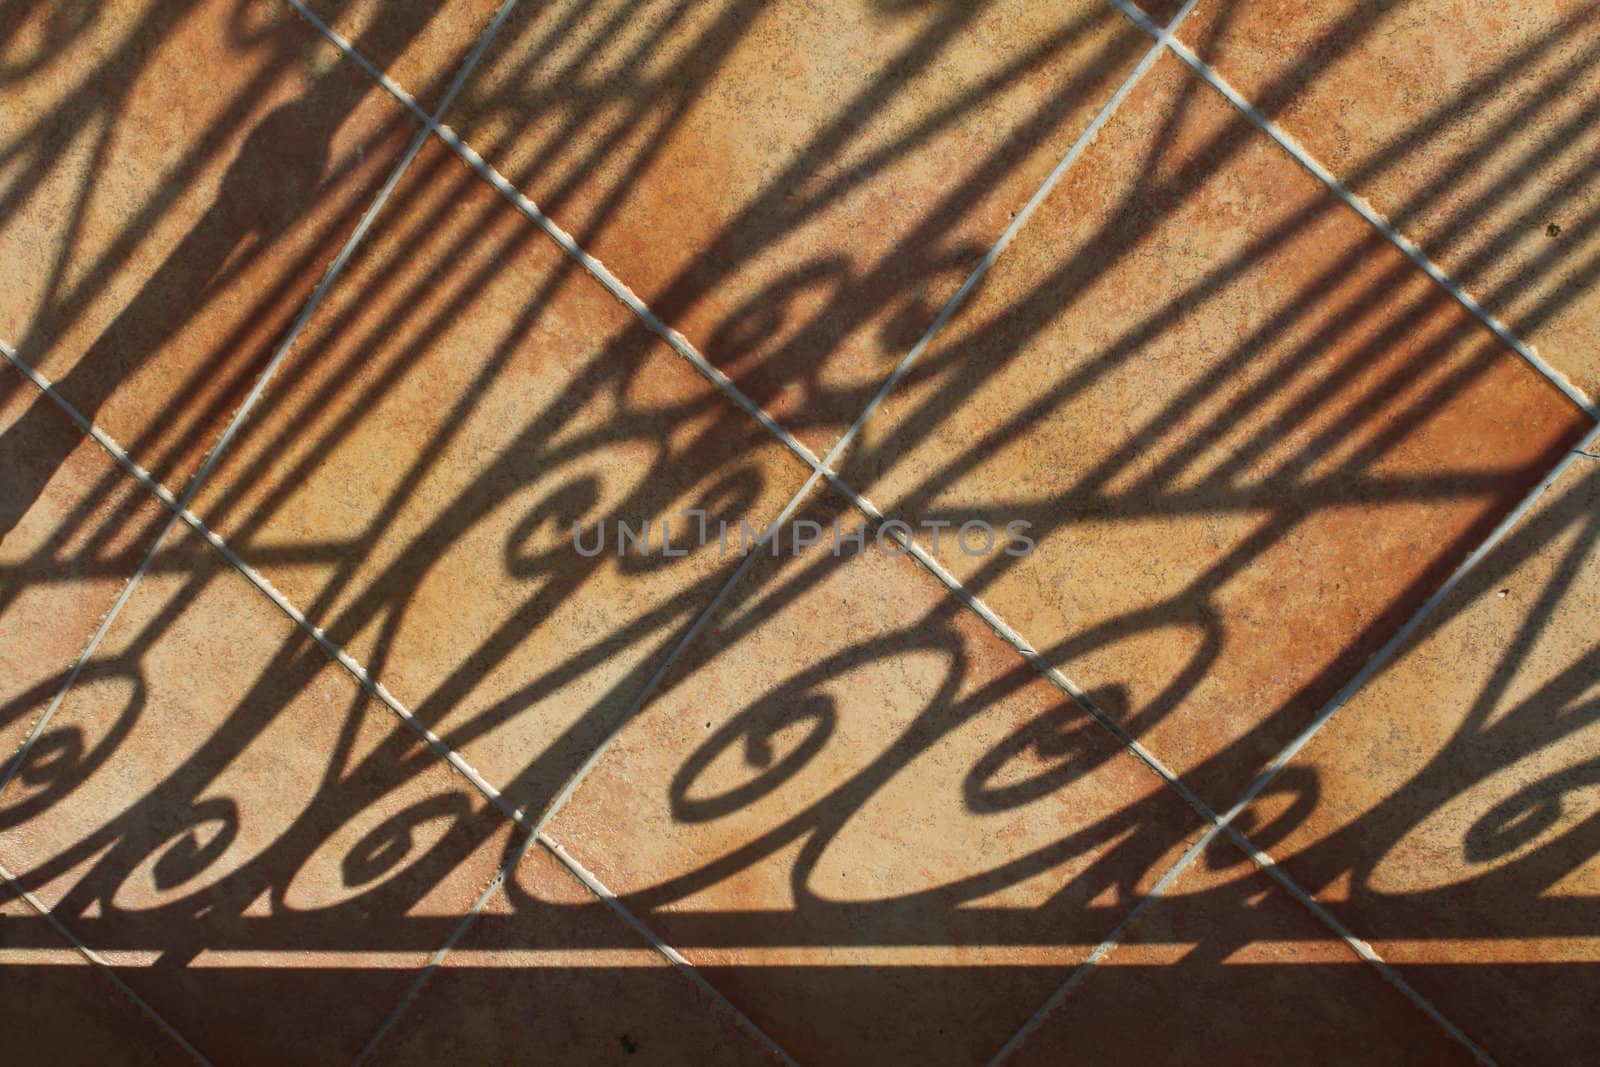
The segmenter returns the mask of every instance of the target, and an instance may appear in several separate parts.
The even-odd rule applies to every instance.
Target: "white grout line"
[[[433,119],[429,119],[416,135],[341,248],[279,346],[182,495],[175,499],[105,435],[97,430],[7,345],[0,344],[5,357],[61,406],[105,448],[174,511],[69,672],[66,679],[0,779],[0,794],[10,784],[69,691],[181,518],[203,534],[295,620],[307,626],[326,650],[333,646],[261,578],[255,575],[191,514],[190,505],[324,298],[332,287],[430,133]],[[517,0],[505,0],[453,80],[438,107],[440,113],[449,106]],[[134,995],[106,963],[74,937],[28,893],[23,895],[94,963],[100,964],[126,993]],[[138,997],[134,998],[152,1017],[203,1064],[204,1058]],[[377,686],[368,685],[415,727],[415,721]],[[347,669],[356,665],[340,649],[335,656]],[[462,769],[481,786],[488,784],[462,763]],[[424,730],[437,749],[445,746]]]
[[[1497,321],[1480,307],[1404,237],[1336,182],[1320,165],[1303,152],[1171,36],[1198,0],[1189,0],[1165,30],[1158,29],[1123,0],[1113,0],[1128,16],[1157,38],[1150,50],[1077,140],[823,461],[756,405],[679,333],[669,328],[626,286],[587,252],[451,130],[437,122],[516,0],[507,0],[433,116],[423,112],[416,102],[297,0],[289,0],[302,15],[426,125],[314,295],[309,306],[180,502],[127,458],[113,441],[88,424],[57,395],[63,406],[142,481],[311,635],[327,651],[428,741],[437,754],[448,760],[515,821],[524,823],[522,812],[509,812],[495,789],[452,750],[423,726],[352,658],[335,646],[260,575],[247,566],[185,506],[228,442],[245,412],[260,394],[265,383],[430,131],[436,134],[468,164],[516,205],[620,301],[633,310],[655,332],[804,461],[814,472],[768,530],[775,533],[806,497],[823,474],[839,490],[843,491],[858,508],[881,521],[881,513],[833,475],[831,466],[980,281],[1022,226],[1154,63],[1163,47],[1169,47],[1227,96],[1282,146],[1381,231],[1429,275],[1591,415],[1596,408]],[[996,1055],[997,1062],[1019,1042],[1110,951],[1122,934],[1220,830],[1225,829],[1260,865],[1313,908],[1341,936],[1482,1059],[1483,1054],[1366,947],[1352,936],[1285,875],[1227,824],[1294,753],[1286,752],[1275,762],[1240,803],[1220,820],[1169,769],[1090,702],[1088,696],[1045,661],[1021,637],[912,541],[912,554],[1025,658],[1105,725],[1153,770],[1212,822],[1212,827],[1159,882],[1153,890]],[[666,945],[615,900],[615,897],[543,830],[612,741],[635,714],[758,555],[751,553],[697,619],[647,685],[625,719],[591,755],[539,822],[535,837],[669,959],[689,974],[782,1056],[789,1057],[713,988],[676,950]],[[514,859],[474,906],[360,1055],[365,1056],[410,1001],[515,863]],[[1404,637],[1531,503],[1531,497],[1426,605],[1396,639]],[[1296,752],[1338,707],[1330,707],[1293,746]],[[1364,671],[1337,699],[1342,703],[1372,672]],[[10,352],[5,352],[39,386],[55,393]],[[114,606],[113,616],[149,562],[150,556]],[[1550,483],[1582,451],[1569,456],[1541,487]],[[151,551],[151,557],[171,529],[171,522]],[[68,680],[68,685],[81,667],[81,659]],[[1399,642],[1393,641],[1374,660]],[[84,658],[91,654],[99,633]]]
[[[891,535],[917,561],[1031,665],[1110,731],[1116,739],[1169,785],[1207,821],[1216,821],[1218,817],[1173,771],[1094,702],[1086,692],[1040,655],[1024,637],[1003,620],[979,597],[966,588],[937,558],[930,555],[913,539],[894,531]],[[871,501],[829,474],[830,483],[873,521],[882,522],[885,517]]]
[[[297,621],[305,619],[260,577],[255,575],[190,513],[191,504],[311,318],[343,270],[429,134],[431,126],[423,124],[323,276],[293,324],[180,498],[161,488],[157,494],[174,512],[124,587],[39,721],[35,724],[0,781],[0,794],[17,774],[30,751],[176,525],[181,517],[223,551]],[[0,352],[61,405],[144,484],[155,489],[156,483],[104,434],[99,432],[8,346],[0,342]],[[450,104],[517,0],[506,0],[445,93],[437,111],[441,112]],[[333,648],[314,627],[311,631],[326,648]],[[400,711],[399,704],[380,692],[386,703]],[[338,652],[341,663],[350,658]]]
[[[0,781],[0,794],[20,769],[29,752],[180,518],[207,540],[358,681],[397,714],[507,815],[513,814],[492,785],[428,729],[357,661],[335,645],[256,570],[248,566],[188,508],[318,307],[351,257],[431,131],[433,119],[424,115],[425,122],[328,268],[314,292],[180,499],[157,482],[110,437],[94,425],[7,344],[0,340],[0,352],[23,374],[50,397],[123,466],[174,513],[122,591],[38,723],[33,728]],[[452,82],[438,108],[440,114],[451,103],[517,0],[505,0]],[[343,51],[371,74],[375,70],[341,41]],[[333,32],[301,8],[326,34]],[[399,89],[384,78],[385,86],[396,93]]]
[[[651,328],[812,469],[812,474],[767,530],[773,535],[804,501],[822,475],[859,505],[862,499],[833,475],[831,466],[981,280],[1021,228],[1092,141],[1160,55],[1160,45],[1152,46],[1048,175],[841,438],[822,461],[750,399],[696,350],[685,337],[666,326],[636,295],[466,143],[446,127],[436,126],[439,136],[490,183],[521,210]],[[668,656],[627,713],[567,783],[537,823],[542,834],[616,738],[654,694],[656,687],[758,556],[760,545],[744,560]],[[1188,0],[1173,26],[1199,1]],[[912,548],[938,574],[943,569]],[[945,573],[946,584],[955,589],[959,585]],[[1013,633],[1013,644],[1023,647]],[[989,612],[992,626],[999,623]]]
[[[1155,884],[1114,928],[1111,932],[1072,973],[1067,979],[1023,1024],[1001,1047],[988,1062],[988,1067],[995,1067],[1011,1055],[1043,1021],[1093,970],[1115,947],[1126,933],[1181,874],[1191,861],[1202,852],[1221,827],[1214,823]]]
[[[410,709],[369,673],[366,667],[327,637],[326,633],[271,584],[270,580],[248,564],[191,510],[183,507],[173,494],[133,460],[113,438],[87,420],[45,377],[27,364],[5,343],[0,341],[0,352],[51,399],[137,480],[223,556],[231,566],[263,593],[282,613],[309,636],[358,683],[413,729],[435,753],[448,762],[504,813],[515,819],[515,813],[502,799],[497,789],[432,731],[415,718]],[[2,792],[9,776],[0,782]]]
[[[1362,667],[1335,695],[1313,721],[1274,758],[1223,818],[1223,823],[1229,823],[1252,802],[1271,781],[1322,728],[1330,718],[1378,673],[1428,617],[1462,582],[1468,575],[1530,511],[1542,495],[1566,472],[1582,453],[1576,450],[1566,455],[1495,528],[1489,535],[1457,568],[1444,583]],[[1589,438],[1590,445],[1600,441],[1600,430],[1596,430]]]
[[[560,845],[542,832],[537,837],[541,844],[592,892],[692,981],[735,1017],[739,1024],[760,1041],[783,1062],[791,1067],[798,1067],[796,1061],[775,1041],[723,995],[679,952],[660,938],[626,908],[604,884]]]
[[[741,391],[720,369],[711,364],[682,334],[668,326],[633,291],[597,259],[582,249],[572,237],[449,127],[422,112],[411,96],[357,53],[350,44],[296,0],[289,0],[312,24],[379,81],[398,100],[420,117],[459,157],[549,236],[556,244],[658,336],[813,469],[819,462],[809,449]]]
[[[168,519],[161,532],[131,577],[124,585],[82,652],[75,661],[54,696],[28,734],[0,777],[0,795],[4,792],[21,769],[38,738],[43,732],[84,667],[92,656],[122,608],[130,597],[138,581],[149,567],[156,553],[172,529],[176,519],[175,515]],[[0,343],[0,350],[19,370],[24,367],[9,347]]]
[[[931,343],[934,337],[955,313],[981,281],[1021,228],[1053,190],[1070,167],[1085,151],[1159,57],[1163,42],[1199,1],[1187,0],[1166,31],[1161,31],[1156,41],[1108,100],[1031,197],[912,348],[896,367],[860,415],[828,453],[822,465],[829,471],[866,423]]]
[[[768,529],[761,543],[742,562],[677,643],[611,732],[597,745],[541,816],[534,832],[544,844],[667,956],[715,995],[747,1025],[754,1027],[698,974],[689,962],[630,914],[545,831],[626,726],[630,724],[683,653],[760,555],[760,547],[784,525],[823,476],[866,514],[881,521],[879,510],[834,475],[831,467],[981,281],[1013,239],[1159,58],[1164,37],[1150,48],[1086,127],[842,436],[822,461],[743,393],[684,337],[661,321],[643,301],[453,131],[430,118],[430,129],[651,329],[812,469],[810,476]],[[1026,659],[1114,734],[1119,740],[1210,821],[1217,817],[1180,779],[1086,696],[938,563],[911,540],[909,552]],[[414,112],[421,113],[411,98],[296,0],[290,0],[305,17]],[[1170,24],[1174,29],[1199,1],[1189,0]],[[774,1042],[772,1048],[789,1059]]]
[[[1458,1041],[1481,1063],[1493,1064],[1488,1054],[1410,985],[1364,941],[1347,929],[1305,890],[1231,824],[1328,721],[1383,668],[1432,613],[1533,508],[1537,502],[1585,451],[1573,450],[1533,488],[1446,581],[1381,648],[1370,657],[1359,672],[1332,698],[1316,718],[1273,759],[1243,794],[1172,867],[1151,892],[1077,970],[991,1062],[999,1063],[1087,973],[1089,969],[1115,946],[1152,899],[1160,894],[1220,832],[1224,832],[1260,867],[1302,903],[1362,958]],[[1592,434],[1583,447],[1600,447],[1600,429]]]
[[[1579,448],[1564,458],[1489,535],[1449,578],[1334,697],[1321,713],[1269,764],[1242,796],[1172,867],[1133,911],[1003,1047],[990,1063],[998,1064],[1011,1053],[1119,941],[1152,901],[1161,894],[1218,833],[1222,831],[1353,950],[1483,1064],[1494,1061],[1455,1024],[1410,985],[1365,942],[1355,936],[1230,823],[1346,702],[1370,680],[1477,563],[1481,561],[1578,457],[1589,454]],[[1402,235],[1334,179],[1332,175],[1251,106],[1172,36],[1171,27],[1162,32],[1125,0],[1111,0],[1133,20],[1180,56],[1295,158],[1369,222],[1583,410],[1600,418],[1592,403],[1491,316]],[[1600,434],[1594,435],[1586,447],[1596,447]]]
[[[1241,833],[1230,825],[1220,827],[1255,863],[1309,910],[1351,948],[1362,959],[1469,1052],[1484,1067],[1496,1067],[1495,1062],[1483,1048],[1473,1041],[1450,1019],[1406,981],[1364,941],[1358,938],[1321,905],[1315,898],[1295,882],[1266,854],[1258,849]]]
[[[674,666],[679,658],[720,607],[744,575],[763,556],[762,549],[775,537],[822,477],[821,471],[813,471],[800,489],[768,527],[720,589],[674,646],[632,703],[628,711],[573,774],[539,819],[535,828],[542,835],[613,742],[633,720],[655,694],[657,688]]]
[[[563,848],[543,835],[542,829],[577,788],[612,741],[633,718],[684,650],[717,610],[745,571],[760,556],[760,548],[779,531],[784,521],[802,503],[821,475],[816,455],[753,402],[676,331],[669,328],[644,302],[451,130],[438,121],[459,86],[459,82],[433,116],[423,114],[413,99],[298,0],[289,0],[304,18],[360,65],[483,178],[507,198],[648,327],[808,465],[812,474],[663,662],[617,727],[599,744],[546,811],[532,834],[589,888],[681,971],[697,983],[786,1064],[795,1065],[794,1059],[714,988],[687,960],[648,929]],[[513,859],[467,915],[351,1065],[357,1067],[403,1013],[515,863]],[[526,814],[521,808],[510,812],[496,790],[430,731],[426,735],[435,750],[445,755],[519,825],[526,825]],[[473,63],[516,1],[509,0],[474,54]],[[386,695],[384,699],[416,729],[421,726]],[[285,611],[293,610],[285,599],[277,598]],[[341,662],[349,658],[338,649]],[[334,647],[317,634],[327,648]],[[258,584],[270,589],[263,578]]]
[[[347,58],[353,61],[375,81],[425,125],[431,124],[435,119],[411,95],[354,48],[353,44],[333,29],[300,0],[287,0],[297,13],[341,52]],[[497,29],[499,24],[498,18],[490,29]]]
[[[776,530],[789,517],[823,474],[861,510],[881,521],[882,513],[833,475],[833,465],[990,268],[1018,232],[1167,47],[1174,51],[1285,149],[1574,402],[1597,418],[1600,414],[1588,399],[1458,286],[1417,247],[1348,190],[1175,39],[1174,32],[1198,1],[1189,0],[1164,30],[1122,0],[1112,2],[1155,38],[1155,43],[1018,214],[841,438],[821,461],[705,359],[680,333],[669,328],[627,287],[456,134],[431,118],[428,125],[465,161],[509,199],[645,323],[813,469],[813,474],[769,529]],[[1005,1057],[1114,945],[1139,914],[1223,828],[1295,896],[1308,903],[1325,923],[1481,1060],[1488,1062],[1484,1053],[1372,952],[1227,825],[1342,703],[1369,678],[1377,663],[1401,641],[1532,503],[1530,496],[1448,582],[1341,693],[1312,726],[1284,751],[1233,809],[1220,819],[1168,768],[1088,699],[1086,694],[1034,651],[1024,639],[912,541],[911,554],[1018,652],[1109,729],[1131,751],[1213,824],[1211,828],[1111,935],[998,1053],[995,1062]],[[543,831],[643,704],[756,558],[753,552],[737,569],[663,663],[630,710],[569,781],[538,823],[538,837],[604,897],[609,895]],[[624,916],[676,962],[683,959],[624,910]],[[399,87],[357,57],[401,101],[416,107]],[[295,0],[290,1],[351,55],[356,53]],[[1569,456],[1533,496],[1551,482],[1575,456]],[[705,981],[684,961],[699,982]]]
[[[105,959],[82,942],[52,914],[49,908],[32,893],[23,888],[10,871],[0,865],[0,881],[21,898],[35,911],[68,943],[93,966],[99,969],[114,985],[119,993],[130,1000],[134,1006],[196,1061],[204,1067],[212,1067],[211,1063],[150,1005],[131,988]]]
[[[1583,393],[1563,373],[1550,365],[1436,265],[1416,243],[1397,230],[1363,198],[1356,195],[1284,130],[1276,125],[1169,31],[1159,31],[1150,20],[1127,0],[1111,0],[1126,16],[1165,45],[1302,166],[1371,225],[1459,303],[1568,398],[1595,419],[1600,420],[1600,407]]]
[[[376,215],[428,135],[428,129],[419,131],[321,280],[271,359],[180,498],[173,504],[174,512],[123,589],[67,676],[62,686],[28,736],[0,782],[1,793],[19,770],[37,739],[41,735],[84,666],[93,654],[176,525],[215,467],[224,449],[229,445],[297,338],[370,227]],[[21,361],[7,345],[4,351],[8,358],[21,368]]]

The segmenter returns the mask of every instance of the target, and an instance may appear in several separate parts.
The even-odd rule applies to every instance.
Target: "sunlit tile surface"
[[[1600,698],[1600,517],[1595,210],[1600,7],[1592,3],[771,0],[624,3],[515,0],[23,0],[0,15],[0,1063],[1319,1064],[1583,1063],[1600,1040],[1595,709]]]

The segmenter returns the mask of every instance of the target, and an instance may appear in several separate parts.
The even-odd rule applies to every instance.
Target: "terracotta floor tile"
[[[112,980],[83,957],[21,899],[0,901],[0,1053],[10,1063],[123,1064],[133,1067],[192,1066],[193,1058],[116,987]]]
[[[1468,1051],[1232,845],[1223,839],[1188,867],[1109,955],[1060,1004],[1007,1062],[1019,1066],[1070,1063],[1132,1063],[1169,1065],[1390,1064],[1400,1067],[1475,1063]]]
[[[342,0],[305,0],[306,6],[417,101],[431,115],[501,5],[502,0]]]
[[[777,1058],[722,1005],[650,947],[541,847],[525,855],[510,886],[495,895],[380,1046],[372,1061],[376,1065],[432,1065],[444,1062],[515,1063],[536,1054],[539,1063],[582,1065],[621,1063],[736,1065],[777,1062]]]
[[[820,452],[838,437],[1149,46],[1149,40],[1101,0],[997,0],[951,5],[887,4],[865,0],[727,0],[695,5],[609,2],[524,5],[513,16],[445,119],[755,399]]]
[[[1594,421],[1175,54],[1161,53],[842,456],[839,476],[919,539],[983,604],[963,600],[881,534],[828,483],[813,487],[772,551],[741,551],[807,484],[812,470],[706,378],[369,75],[373,66],[434,110],[478,42],[490,44],[443,118],[601,264],[812,450],[827,453],[1155,42],[1109,0],[519,0],[302,0],[159,0],[0,4],[0,338],[171,489],[182,494],[404,153],[421,146],[192,504],[247,568],[180,524],[129,588],[171,512],[8,361],[0,359],[0,778],[0,863],[50,914],[0,884],[0,1063],[188,1063],[187,1042],[216,1065],[349,1063],[384,1026],[372,1063],[983,1064],[1034,1020],[1009,1063],[1465,1064],[1474,1040],[1507,1067],[1591,1058],[1600,978],[1600,461],[1570,456]],[[1600,391],[1600,0],[1199,1],[1179,36],[1587,394]],[[1559,461],[1571,468],[1240,815],[1236,825],[1404,979],[1397,985],[1226,839],[1148,898],[1205,825],[1164,770],[1226,810]],[[131,593],[24,760],[18,750],[121,593]],[[305,630],[305,619],[381,685],[374,695]],[[1085,689],[1089,710],[1042,675],[1021,642]],[[564,800],[531,852],[508,807],[537,818]],[[350,60],[311,23],[321,18],[371,61]],[[1166,23],[1184,0],[1131,0]],[[1095,708],[1149,747],[1129,751]],[[412,726],[459,753],[459,773]]]
[[[909,522],[1030,521],[1035,551],[968,558],[946,537],[940,558],[1076,683],[1105,693],[1105,707],[1222,810],[1573,442],[1587,419],[1560,394],[1177,60],[1164,56],[997,264],[985,286],[864,430],[843,475],[888,513]]]
[[[1401,973],[1503,1063],[1580,1062],[1594,1049],[1600,1030],[1591,1007],[1600,982],[1600,937],[1592,920],[1600,897],[1600,800],[1594,788],[1600,730],[1595,721],[1600,673],[1600,463],[1580,459],[1434,614],[1401,654],[1340,711],[1284,773],[1318,801],[1290,819],[1277,814],[1285,801],[1271,797],[1256,818],[1276,822],[1274,854]]]
[[[1146,880],[1150,860],[1193,833],[1197,818],[1159,779],[1005,645],[916,564],[872,551],[835,557],[826,534],[821,546],[758,561],[730,602],[675,667],[665,690],[626,728],[554,821],[549,832],[801,1063],[978,1062],[991,1055],[1112,928]],[[805,513],[828,529],[834,515],[826,497]]]
[[[692,531],[680,510],[700,508],[763,528],[798,490],[807,471],[750,416],[734,406],[466,165],[434,140],[395,192],[342,286],[333,292],[197,506],[238,551],[517,804],[540,810],[630,705],[678,632],[697,616],[736,565],[714,541],[680,559],[662,555],[661,525],[668,521],[679,553]],[[650,521],[651,555],[618,558],[616,523],[635,530]],[[575,550],[571,524],[582,520],[586,545],[603,532],[606,551],[587,559]]]
[[[125,981],[215,1063],[348,1062],[492,877],[498,863],[482,843],[506,824],[484,800],[353,682],[208,546],[187,532],[169,543],[114,623],[93,662],[68,695],[0,804],[0,861],[85,943],[115,964]]]
[[[1528,0],[1512,5],[1482,5],[1449,0],[1416,0],[1386,5],[1340,2],[1308,4],[1273,0],[1203,0],[1179,35],[1359,194],[1421,245],[1458,281],[1591,397],[1600,392],[1600,126],[1600,9],[1586,0]]]
[[[281,2],[200,0],[188,3],[135,2],[93,5],[72,16],[53,4],[26,4],[13,13],[25,55],[7,59],[6,110],[0,138],[0,335],[78,407],[176,491],[183,488],[417,128],[401,107]],[[59,449],[38,457],[41,473],[65,457]]]
[[[0,359],[0,776],[39,718],[171,513],[129,476],[54,403],[8,363]]]

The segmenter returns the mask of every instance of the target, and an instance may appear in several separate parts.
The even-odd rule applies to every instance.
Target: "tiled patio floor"
[[[958,0],[23,0],[0,15],[0,1063],[1324,1064],[1581,1064],[1600,1046],[1600,108],[1600,1]]]

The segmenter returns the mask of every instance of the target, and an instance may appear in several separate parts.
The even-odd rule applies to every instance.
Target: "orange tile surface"
[[[428,112],[434,113],[464,66],[473,47],[486,32],[503,0],[329,0],[305,0],[305,6]]]
[[[14,1062],[119,1063],[137,1067],[159,1067],[194,1063],[186,1051],[116,987],[115,983],[62,938],[43,918],[21,899],[13,898],[0,902],[0,1026],[4,1026],[4,1049]]]
[[[680,559],[662,554],[663,521],[683,552],[695,509],[765,527],[804,480],[800,463],[635,318],[516,209],[434,140],[379,217],[361,257],[323,307],[196,507],[237,549],[517,806],[540,812],[587,754],[628,711],[676,636],[726,581],[735,563],[711,543]],[[635,531],[648,522],[654,547],[649,557],[617,555],[618,522]],[[584,545],[604,534],[607,551],[587,558],[575,548],[571,524],[582,522]]]
[[[1099,0],[930,5],[844,0],[720,1],[686,6],[666,2],[526,5],[513,15],[446,120],[668,321],[813,448],[824,451],[851,421],[1149,45],[1142,35]]]
[[[398,104],[283,4],[218,0],[173,4],[152,1],[86,7],[81,29],[56,5],[20,5],[18,41],[33,43],[8,84],[0,142],[0,337],[145,466],[180,491],[241,401],[417,127]],[[40,459],[59,463],[62,454],[39,443]]]
[[[1600,1043],[1595,713],[1600,690],[1600,431],[1573,391],[1598,391],[1595,214],[1600,8],[1588,0],[1138,3],[1121,0],[647,0],[136,0],[0,7],[0,1063],[487,1064],[1572,1064]]]
[[[504,822],[461,777],[451,772],[196,536],[182,533],[164,549],[31,752],[0,806],[0,863],[213,1062],[268,1063],[347,1060],[355,1054],[497,869],[497,855],[480,844]]]
[[[836,558],[829,542],[761,560],[739,599],[708,625],[657,699],[624,731],[551,825],[550,833],[624,900],[647,910],[649,922],[785,1048],[805,1062],[974,1062],[991,1054],[1112,928],[1143,887],[1149,862],[1196,827],[1199,820],[1154,774],[969,614],[956,612],[941,587],[909,561],[876,553]],[[835,514],[824,497],[806,515],[827,525]]]
[[[1341,2],[1308,4],[1284,0],[1203,0],[1179,35],[1353,189],[1421,246],[1487,308],[1502,318],[1593,401],[1600,395],[1600,171],[1600,126],[1593,121],[1600,93],[1600,9],[1582,0],[1528,0],[1512,5],[1487,5],[1456,0],[1414,0],[1394,6]]]
[[[528,851],[503,889],[493,897],[430,981],[424,998],[379,1045],[371,1062],[380,1065],[430,1065],[458,1057],[472,1061],[515,1062],[536,1049],[540,1062],[575,1065],[626,1061],[742,1065],[780,1062],[759,1038],[739,1026],[734,1015],[646,944],[541,846]]]
[[[1600,938],[1585,918],[1600,899],[1595,833],[1600,807],[1593,785],[1600,730],[1594,715],[1600,682],[1600,461],[1579,459],[1407,646],[1308,746],[1286,772],[1319,796],[1276,848],[1289,870],[1502,1063],[1581,1062],[1600,1034],[1586,1001],[1600,972]]]
[[[1123,943],[1051,1012],[1008,1062],[1023,1065],[1128,1062],[1170,1065],[1311,1063],[1315,1064],[1470,1065],[1475,1059],[1290,896],[1230,842],[1221,839],[1186,870],[1134,926]]]
[[[0,363],[0,576],[0,742],[1,776],[62,684],[171,513],[128,475],[54,403],[7,363]],[[57,453],[66,457],[58,466],[50,461]]]
[[[940,558],[1076,683],[1107,693],[1110,712],[1223,810],[1578,436],[1587,419],[1569,402],[1175,58],[1163,57],[1076,166],[859,440],[843,473],[883,510],[906,521],[1031,521],[1032,554],[968,557],[946,538]]]

